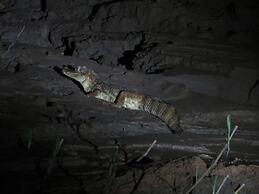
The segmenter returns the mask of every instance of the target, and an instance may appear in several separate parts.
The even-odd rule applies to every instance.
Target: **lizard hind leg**
[[[180,133],[182,132],[182,128],[180,126],[179,119],[175,109],[172,105],[167,104],[167,109],[164,113],[164,117],[162,116],[163,117],[159,117],[166,122],[164,123],[166,123],[168,128],[170,129],[172,133]]]
[[[167,123],[167,127],[171,130],[172,133],[181,133],[183,131],[181,127],[180,128],[179,120],[178,116],[176,116],[172,117]]]

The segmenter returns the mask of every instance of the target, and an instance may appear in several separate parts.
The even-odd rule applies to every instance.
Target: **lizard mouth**
[[[65,74],[72,73],[76,73],[76,69],[70,66],[67,66],[67,65],[63,67],[62,72]]]
[[[85,77],[83,72],[80,71],[80,68],[74,68],[71,66],[64,66],[62,70],[63,74],[70,78],[75,80],[81,83],[85,81]]]

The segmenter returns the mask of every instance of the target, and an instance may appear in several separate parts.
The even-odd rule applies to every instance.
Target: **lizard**
[[[83,88],[84,92],[88,95],[107,102],[112,103],[115,107],[141,111],[147,112],[157,117],[161,120],[166,123],[169,129],[174,133],[178,133],[182,131],[180,126],[178,117],[176,113],[176,109],[171,105],[165,102],[158,99],[153,98],[143,93],[132,91],[123,90],[118,88],[113,87],[107,84],[100,80],[95,72],[90,70],[88,71],[80,71],[80,66],[76,69],[72,68],[68,66],[64,66],[62,70],[63,74],[73,80],[77,81]]]

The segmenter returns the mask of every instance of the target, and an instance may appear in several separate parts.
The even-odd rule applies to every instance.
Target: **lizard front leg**
[[[95,97],[99,95],[100,92],[97,88],[96,90],[86,93],[86,96],[91,97]]]
[[[125,102],[125,100],[126,96],[124,91],[120,91],[118,94],[114,103],[113,106],[118,108],[122,108]]]

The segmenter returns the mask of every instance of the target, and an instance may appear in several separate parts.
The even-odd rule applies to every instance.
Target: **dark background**
[[[259,109],[259,79],[258,60],[259,26],[259,1],[199,0],[60,0],[0,0],[0,6],[0,154],[0,173],[3,193],[182,193],[193,183],[194,169],[199,165],[204,169],[224,146],[226,130],[226,116],[230,114],[234,125],[238,125],[239,129],[232,141],[230,156],[222,158],[224,163],[214,173],[223,179],[226,174],[230,174],[231,181],[221,193],[229,193],[245,182],[244,193],[258,193],[258,185]],[[75,83],[61,75],[59,71],[64,65],[82,66],[95,71],[102,80],[111,85],[126,90],[137,91],[165,101],[175,106],[183,129],[183,134],[172,134],[162,121],[146,113],[115,108],[109,104],[86,96]],[[140,164],[134,160],[143,154],[155,139],[157,143],[148,156]],[[211,177],[207,177],[202,186],[196,189],[198,193],[209,193]],[[173,168],[168,175],[168,167]]]

